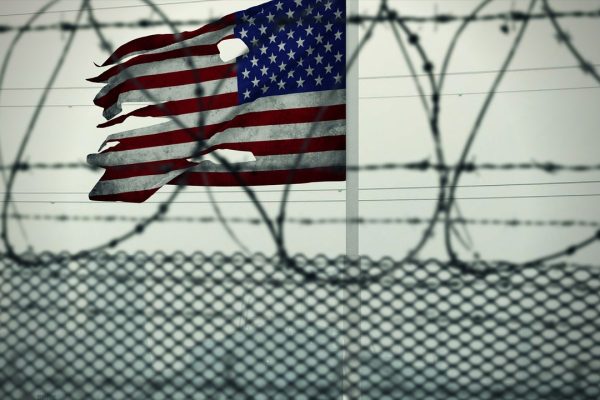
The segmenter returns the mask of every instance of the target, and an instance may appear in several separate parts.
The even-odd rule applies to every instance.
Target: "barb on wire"
[[[100,169],[100,168],[89,164],[84,162],[49,162],[51,163],[43,162],[20,162],[20,163],[5,165],[0,165],[0,171],[6,171],[15,170],[23,172],[31,172],[35,170],[61,170],[65,169],[70,170],[79,170],[79,169],[95,171]]]
[[[559,43],[564,43],[567,47],[570,53],[572,54],[579,64],[581,69],[584,73],[589,74],[600,84],[600,75],[597,71],[593,63],[587,61],[581,53],[573,43],[570,36],[562,27],[558,21],[556,12],[551,8],[548,0],[543,0],[544,10],[556,32]]]

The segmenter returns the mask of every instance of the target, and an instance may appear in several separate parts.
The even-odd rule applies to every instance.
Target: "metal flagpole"
[[[360,348],[361,297],[360,285],[349,285],[339,289],[344,291],[342,307],[344,318],[342,325],[342,399],[347,400],[357,400],[361,397],[359,368],[360,364],[359,356]],[[360,275],[359,250],[359,225],[350,221],[356,221],[359,215],[359,176],[357,171],[350,171],[346,169],[346,255],[348,261],[356,261],[346,263],[346,277]],[[346,73],[346,165],[357,165],[359,157],[359,147],[358,124],[359,120],[358,105],[358,58]],[[358,49],[358,24],[346,24],[346,49],[347,59]],[[346,15],[356,15],[358,11],[358,0],[346,0]]]

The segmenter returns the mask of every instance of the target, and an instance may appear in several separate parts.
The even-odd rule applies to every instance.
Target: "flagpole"
[[[344,317],[342,334],[343,338],[342,367],[342,400],[359,400],[361,396],[359,367],[361,307],[361,300],[360,285],[349,285],[342,288],[344,301],[342,305]],[[358,105],[358,58],[346,73],[346,166],[357,165],[359,160],[359,147],[358,124],[359,120]],[[359,254],[359,225],[355,223],[359,215],[359,176],[357,171],[350,171],[346,168],[346,256],[349,261],[357,261]],[[359,37],[357,24],[346,24],[346,48],[347,60],[358,48]],[[356,15],[358,11],[358,0],[346,0],[346,15]],[[345,277],[360,275],[360,264],[348,262]]]

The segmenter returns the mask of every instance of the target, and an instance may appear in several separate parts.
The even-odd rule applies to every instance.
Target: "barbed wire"
[[[431,23],[440,24],[457,22],[455,23],[469,22],[467,23],[502,21],[505,22],[520,22],[534,20],[545,20],[550,17],[544,12],[539,13],[535,12],[524,12],[512,10],[504,13],[503,12],[484,15],[459,15],[443,13],[432,16],[404,16],[400,12],[387,15],[381,17],[365,15],[350,16],[348,19],[350,23],[362,23],[370,21],[385,22],[422,23]],[[600,10],[585,11],[579,10],[570,11],[556,12],[555,18],[596,18],[600,17]]]
[[[425,160],[399,163],[394,162],[380,163],[372,163],[360,165],[351,165],[347,166],[348,171],[352,172],[363,171],[374,171],[407,170],[417,172],[424,172],[433,171],[437,172],[448,171],[454,171],[460,168],[467,173],[476,173],[482,171],[510,171],[525,170],[527,171],[536,170],[551,174],[565,172],[565,173],[578,172],[580,173],[600,171],[600,164],[565,164],[552,161],[530,162],[502,162],[498,163],[490,162],[465,162],[462,166],[456,165],[445,165],[434,163],[425,158]],[[101,168],[82,162],[73,161],[75,162],[22,162],[15,164],[0,165],[0,170],[9,171],[14,169],[18,171],[29,172],[36,170],[52,170],[79,169],[96,171]]]
[[[9,171],[13,170],[25,172],[27,171],[42,170],[53,170],[74,169],[81,170],[79,169],[90,170],[95,171],[101,169],[91,165],[84,162],[20,162],[20,163],[5,165],[0,165],[0,170]]]
[[[530,14],[516,11],[511,11],[504,13],[496,13],[472,17],[465,15],[460,15],[449,13],[442,13],[431,16],[403,15],[378,17],[366,15],[352,15],[348,17],[348,22],[352,24],[361,24],[374,20],[379,23],[385,23],[391,21],[400,21],[410,23],[435,24],[446,24],[466,21],[473,22],[488,22],[499,21],[503,23],[521,21],[528,19],[535,20],[544,20],[550,18],[546,13],[534,13]],[[0,34],[16,31],[37,32],[54,31],[93,30],[93,24],[75,24],[67,22],[57,22],[59,23],[45,24],[32,26],[0,24]],[[133,21],[100,22],[97,26],[102,29],[144,29],[168,26],[167,22],[151,19],[141,19]],[[563,19],[593,19],[600,18],[600,10],[573,10],[569,11],[554,12],[554,18]],[[188,19],[186,20],[172,20],[171,25],[176,26],[196,26],[214,22],[216,19]]]
[[[488,218],[456,218],[451,222],[455,224],[490,226],[500,226],[512,228],[531,227],[578,228],[600,228],[600,221],[569,219],[553,219],[549,220],[537,219],[524,219],[514,218],[510,219]],[[431,218],[413,217],[392,218],[394,217],[380,218],[362,217],[349,219],[343,218],[333,218],[287,217],[285,223],[308,226],[321,225],[357,224],[362,225],[421,225],[431,223]],[[123,222],[130,223],[142,222],[144,218],[124,215],[46,214],[28,214],[8,214],[7,218],[34,221],[79,222]],[[207,223],[219,223],[219,219],[214,216],[165,216],[158,219],[157,222],[166,223],[182,223],[186,224]],[[241,217],[226,217],[228,223],[248,225],[261,225],[263,221],[259,218]]]

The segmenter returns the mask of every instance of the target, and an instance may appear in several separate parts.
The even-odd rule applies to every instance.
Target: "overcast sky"
[[[494,163],[544,161],[572,164],[598,163],[600,116],[598,83],[575,67],[507,73],[497,94],[472,150],[470,161]],[[412,79],[396,76],[410,73],[389,26],[379,25],[359,58],[359,139],[360,163],[407,162],[435,158],[427,122]],[[91,103],[99,87],[84,80],[100,72],[93,63],[106,59],[93,30],[80,30],[34,131],[24,159],[33,162],[76,162],[96,151],[107,135],[125,128],[97,129],[96,125],[102,121],[101,109]],[[27,33],[16,49],[4,83],[7,88],[33,88],[26,90],[3,90],[0,94],[0,148],[6,163],[12,160],[40,94],[68,34],[63,31]],[[87,194],[101,175],[100,171],[49,170],[20,173],[15,186],[15,199],[42,203],[16,203],[20,212],[26,214],[118,215],[149,216],[159,204],[98,203],[87,200]],[[360,215],[369,218],[430,217],[437,193],[435,188],[405,189],[437,185],[437,174],[399,170],[360,173],[360,184],[361,190],[360,199],[404,199],[396,201],[360,203]],[[473,243],[471,250],[460,247],[460,253],[469,259],[475,251],[485,258],[523,260],[556,250],[592,234],[595,228],[557,228],[468,226]],[[461,185],[529,183],[554,183],[550,185],[532,185],[459,188],[457,197],[587,194],[600,194],[600,173],[484,172],[463,175]],[[459,207],[466,218],[600,220],[597,196],[462,200]],[[442,102],[442,138],[448,162],[456,162],[473,121],[496,74],[491,73],[448,75]],[[30,245],[36,250],[77,250],[102,243],[134,227],[132,222],[51,222],[25,221],[26,239],[11,222],[10,238],[20,250]],[[123,250],[231,252],[238,249],[219,224],[154,223],[145,233],[122,244]],[[497,71],[515,37],[518,23],[505,35],[500,30],[501,21],[472,24],[463,35],[449,69],[453,72]],[[564,46],[558,43],[549,21],[532,21],[510,69],[574,66],[578,64]],[[360,252],[375,257],[401,257],[416,243],[423,227],[408,225],[360,226]],[[296,185],[287,214],[291,217],[344,217],[344,202],[300,202],[304,200],[344,200],[344,182]],[[345,250],[345,225],[303,226],[287,224],[287,242],[292,253],[340,255]],[[262,2],[253,0],[184,2],[160,0],[161,7],[172,20],[214,18]],[[566,19],[561,22],[588,61],[600,64],[599,19]],[[158,17],[139,1],[93,0],[97,18],[102,21],[131,21]],[[464,15],[479,3],[474,0],[420,1],[400,0],[390,2],[402,15],[427,15],[446,12]],[[421,35],[421,42],[438,68],[457,24],[428,24],[410,24]],[[214,216],[204,189],[190,187],[175,200],[200,203],[175,203],[167,216]],[[20,25],[31,15],[7,15],[33,12],[44,3],[38,0],[0,1],[0,24]],[[264,226],[235,225],[235,232],[250,250],[272,253],[274,246]],[[226,216],[257,217],[253,204],[227,204],[227,200],[248,200],[237,188],[225,188],[215,194]],[[68,10],[44,14],[35,24],[74,21],[79,1],[63,0],[51,10]],[[151,29],[107,29],[105,33],[115,46],[142,35],[169,32],[165,26]],[[525,9],[529,1],[498,1],[485,9],[485,14]],[[600,1],[553,1],[555,10],[598,9]],[[583,251],[572,260],[594,263],[600,254],[600,244]],[[422,256],[443,256],[441,229]],[[262,187],[261,199],[278,201],[280,187]],[[378,1],[368,0],[359,2],[360,13],[375,14]],[[0,33],[0,53],[4,54],[14,33]],[[167,186],[150,199],[154,202],[164,200],[173,188]],[[127,121],[127,128],[155,123],[155,120]],[[276,212],[277,202],[265,204],[269,211]],[[310,189],[334,189],[327,191],[299,191]],[[554,184],[584,180],[585,183]],[[110,8],[136,4],[131,8]],[[418,67],[416,53],[411,53]]]

